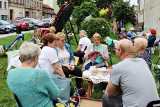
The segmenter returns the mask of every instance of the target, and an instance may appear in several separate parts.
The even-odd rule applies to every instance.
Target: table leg
[[[88,81],[88,89],[87,94],[87,98],[90,98],[93,86],[93,82],[92,81]]]

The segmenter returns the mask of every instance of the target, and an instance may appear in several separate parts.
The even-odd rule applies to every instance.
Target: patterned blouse
[[[141,58],[145,60],[149,67],[150,68],[152,64],[150,54],[149,56],[148,52],[145,51],[145,52],[139,55],[139,58]]]

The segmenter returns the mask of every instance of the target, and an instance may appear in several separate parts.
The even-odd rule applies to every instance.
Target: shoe
[[[79,94],[81,97],[85,97],[84,96],[86,93],[85,89],[81,88],[79,89],[78,90]]]

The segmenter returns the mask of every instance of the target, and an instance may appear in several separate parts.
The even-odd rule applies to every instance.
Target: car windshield
[[[38,23],[39,21],[35,19],[33,19],[31,20],[35,23]]]
[[[0,22],[4,24],[5,25],[11,24],[10,23],[6,21],[0,20]]]

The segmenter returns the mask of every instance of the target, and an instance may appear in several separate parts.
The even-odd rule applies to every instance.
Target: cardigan
[[[53,105],[52,100],[54,100],[58,98],[60,94],[60,92],[57,86],[51,78],[51,77],[47,71],[37,68],[14,68],[16,69],[11,69],[8,74],[7,79],[7,83],[11,91],[16,94],[21,103],[23,107],[52,107]]]
[[[84,68],[87,64],[91,62],[91,60],[88,56],[89,52],[93,51],[93,45],[95,44],[91,44],[91,45],[87,47],[86,52],[84,56],[85,62],[83,66],[83,70]],[[108,58],[108,50],[107,45],[101,44],[98,46],[102,46],[102,57],[105,62]]]

